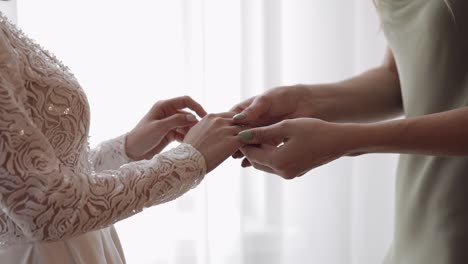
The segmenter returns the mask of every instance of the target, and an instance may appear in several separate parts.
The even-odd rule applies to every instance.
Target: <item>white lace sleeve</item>
[[[152,160],[128,163],[115,170],[107,170],[85,174],[66,166],[57,158],[55,150],[42,132],[31,119],[26,109],[18,97],[13,86],[4,74],[0,74],[0,205],[3,212],[18,227],[14,228],[6,226],[6,222],[0,222],[0,229],[5,236],[5,230],[19,232],[29,241],[54,241],[104,227],[138,212],[147,207],[173,200],[198,184],[206,172],[205,160],[200,153],[189,145],[183,144],[176,148],[156,156]]]
[[[108,140],[100,143],[93,149],[90,152],[90,161],[92,164],[94,171],[101,172],[99,171],[117,169],[123,165],[134,161],[126,155],[125,146],[126,134],[113,139]]]

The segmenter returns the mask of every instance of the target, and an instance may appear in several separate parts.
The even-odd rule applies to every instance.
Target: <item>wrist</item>
[[[298,101],[299,112],[304,113],[302,117],[315,118],[328,121],[333,121],[332,117],[335,110],[337,104],[333,101],[336,99],[336,95],[333,94],[333,89],[330,89],[330,86],[326,84],[318,84],[316,85],[297,85],[295,86],[298,91],[299,98]]]
[[[342,133],[343,142],[341,143],[343,150],[345,156],[357,156],[376,152],[378,148],[379,143],[379,136],[375,126],[371,124],[345,123],[336,123]]]
[[[391,122],[373,123],[367,124],[349,123],[339,124],[344,127],[343,130],[345,132],[344,136],[347,143],[343,145],[346,147],[346,155],[350,156],[354,156],[372,153],[391,153],[397,150],[393,148],[397,143],[396,141],[398,137],[396,136],[395,132],[397,132]]]
[[[133,154],[132,140],[131,136],[131,132],[127,132],[123,137],[123,147],[124,151],[123,152],[129,160],[133,161],[137,161],[141,159],[140,158]]]
[[[207,172],[208,164],[204,154],[202,153],[190,143],[183,142],[176,148],[178,153],[179,152],[185,152],[184,149],[190,151],[185,151],[193,154],[191,154],[191,156],[195,157],[191,159],[196,160],[198,166],[201,170],[201,176],[202,174],[204,176]]]

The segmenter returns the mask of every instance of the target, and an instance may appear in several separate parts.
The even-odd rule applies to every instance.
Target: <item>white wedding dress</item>
[[[95,150],[88,150],[89,108],[85,94],[74,77],[62,63],[28,38],[0,13],[0,235],[0,264],[45,263],[125,263],[123,252],[113,224],[138,212],[147,207],[173,200],[197,185],[206,173],[206,165],[203,156],[190,145],[182,144],[176,148],[148,160],[133,162],[124,154],[124,136],[101,143]]]

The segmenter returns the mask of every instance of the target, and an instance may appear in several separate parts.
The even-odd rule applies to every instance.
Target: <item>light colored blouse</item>
[[[88,138],[90,113],[88,103],[83,91],[73,75],[60,61],[29,39],[0,13],[0,259],[3,264],[14,263],[126,263],[113,224],[138,212],[147,207],[173,200],[199,184],[206,172],[206,165],[203,156],[189,144],[183,144],[167,152],[155,156],[150,160],[133,162],[125,155],[124,146],[125,135],[102,143],[95,149],[89,151]]]

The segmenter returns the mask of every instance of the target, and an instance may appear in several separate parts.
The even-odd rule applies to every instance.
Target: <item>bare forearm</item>
[[[443,156],[468,156],[468,107],[462,108],[445,112],[418,117],[386,122],[382,123],[345,125],[348,129],[349,137],[353,142],[349,142],[353,153],[402,153],[428,155]]]
[[[314,117],[329,121],[338,122],[367,122],[378,121],[396,117],[402,114],[402,106],[401,93],[398,74],[390,70],[386,67],[380,66],[364,73],[351,79],[336,83],[331,84],[306,86],[309,102],[309,107],[315,108]]]

